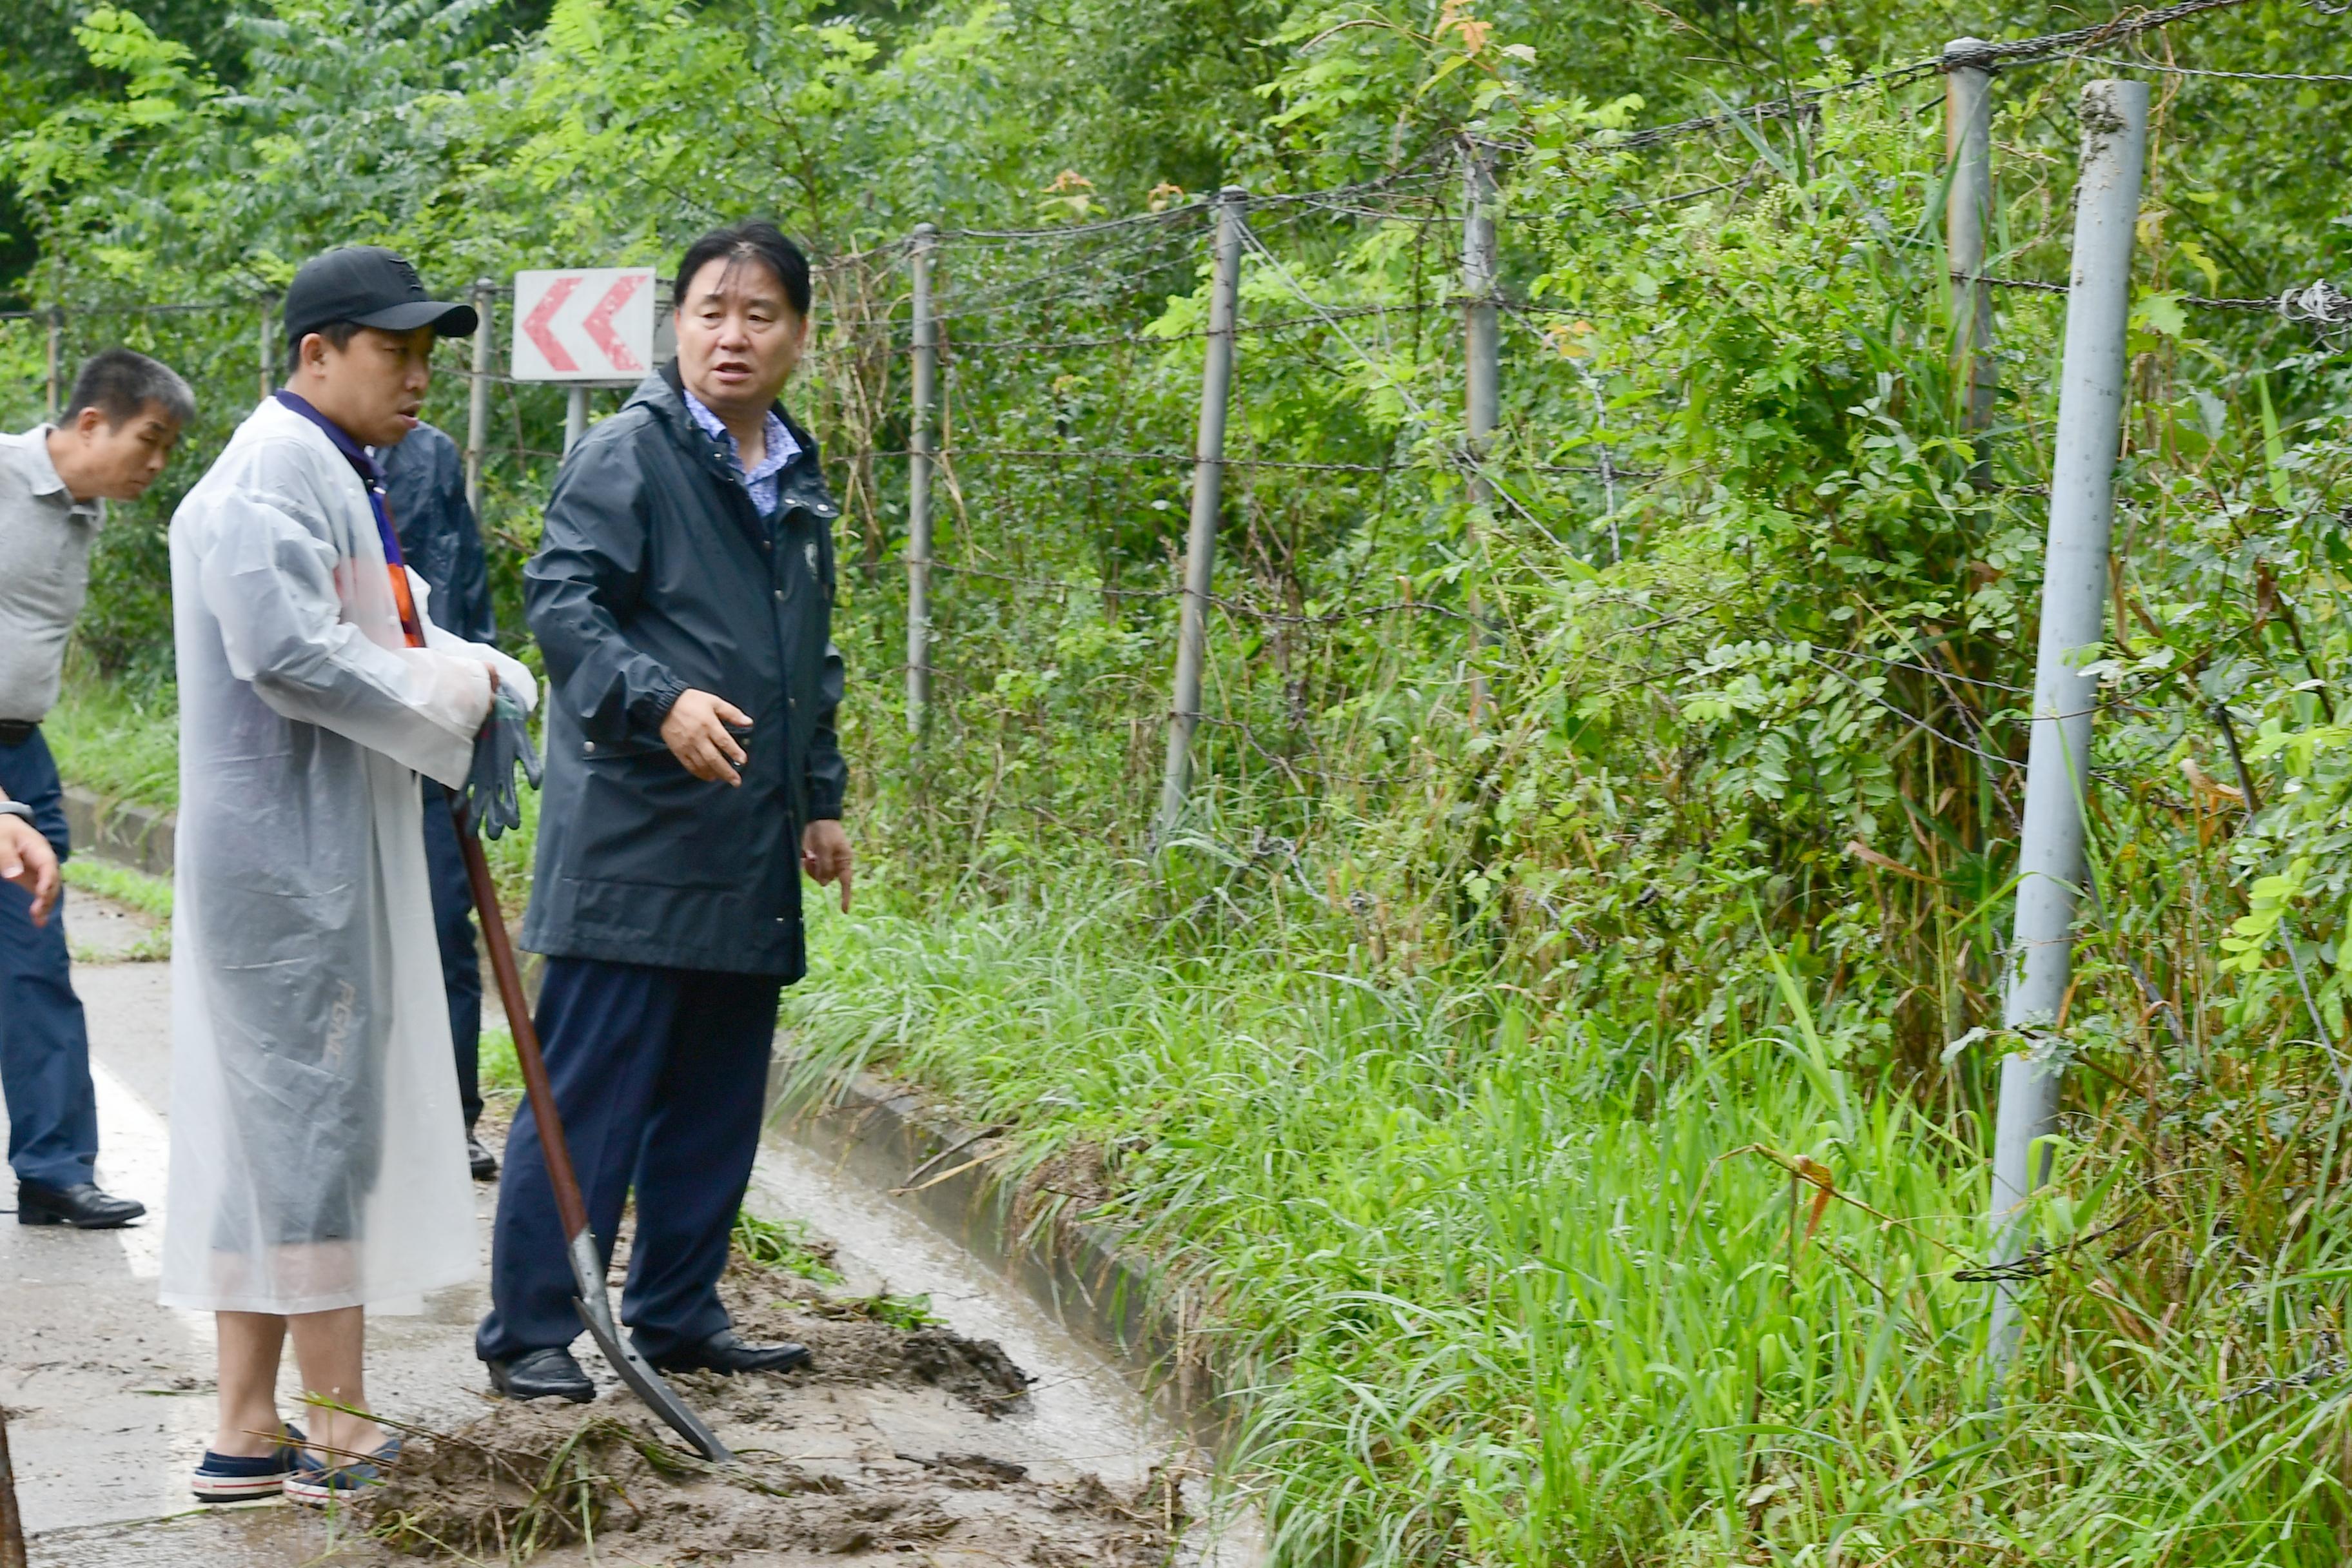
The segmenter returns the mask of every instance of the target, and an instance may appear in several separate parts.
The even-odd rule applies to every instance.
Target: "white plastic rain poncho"
[[[477,1262],[473,1202],[421,836],[419,774],[460,783],[492,696],[485,660],[526,704],[536,693],[530,673],[506,657],[426,626],[425,648],[408,647],[365,484],[322,429],[275,400],[263,402],[176,511],[170,529],[180,706],[181,799],[176,845],[170,1175],[160,1299],[171,1307],[295,1314],[360,1304],[414,1310],[424,1292],[471,1278]],[[407,574],[421,616],[425,586]]]

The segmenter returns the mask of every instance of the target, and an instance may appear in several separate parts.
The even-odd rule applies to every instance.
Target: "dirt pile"
[[[869,1386],[882,1384],[911,1389],[934,1389],[982,1415],[1001,1415],[1018,1406],[1031,1380],[993,1341],[972,1341],[935,1324],[906,1329],[856,1312],[833,1315],[780,1304],[767,1308],[750,1308],[735,1313],[738,1333],[753,1341],[793,1340],[810,1346],[815,1364],[800,1377],[813,1386]],[[696,1373],[695,1384],[730,1401],[759,1395],[730,1379]]]
[[[961,1337],[903,1299],[833,1297],[813,1283],[739,1261],[721,1286],[739,1331],[750,1340],[792,1339],[811,1346],[814,1367],[786,1375],[681,1374],[672,1383],[744,1460],[740,1470],[719,1470],[695,1456],[625,1391],[609,1390],[591,1405],[500,1403],[456,1431],[412,1433],[397,1471],[359,1504],[366,1527],[380,1542],[414,1555],[509,1563],[594,1561],[608,1563],[829,1563],[928,1552],[960,1563],[1116,1568],[1164,1562],[1183,1521],[1177,1479],[1158,1472],[1129,1492],[1061,1465],[1019,1458],[1028,1377],[994,1342]]]

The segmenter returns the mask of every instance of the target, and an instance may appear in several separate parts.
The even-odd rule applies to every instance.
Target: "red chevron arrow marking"
[[[643,274],[622,275],[583,320],[583,330],[603,353],[614,370],[636,373],[644,368],[612,328],[612,318],[646,279]]]
[[[576,362],[550,328],[551,321],[576,289],[580,280],[575,275],[558,278],[523,322],[524,332],[538,348],[552,370],[570,373],[578,369]]]

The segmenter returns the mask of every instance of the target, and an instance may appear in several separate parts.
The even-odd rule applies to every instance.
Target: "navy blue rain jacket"
[[[436,625],[468,640],[496,646],[496,631],[484,551],[478,522],[466,498],[462,455],[453,439],[436,426],[422,424],[395,446],[372,449],[383,476],[385,498],[404,558],[430,588],[429,616]]]
[[[693,423],[672,364],[646,378],[619,414],[590,429],[562,465],[546,513],[543,544],[525,570],[525,609],[551,678],[535,879],[521,945],[549,955],[799,978],[805,971],[800,902],[799,832],[806,822],[840,816],[848,772],[834,731],[845,669],[829,635],[835,579],[832,523],[838,511],[823,481],[814,441],[786,417],[802,453],[781,472],[777,513],[762,521],[719,446]],[[659,721],[688,688],[711,691],[753,717],[740,787],[694,779],[660,741]]]

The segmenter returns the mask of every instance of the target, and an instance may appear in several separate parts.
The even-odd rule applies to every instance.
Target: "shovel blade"
[[[658,1372],[619,1335],[593,1235],[583,1228],[569,1247],[580,1315],[607,1363],[650,1409],[711,1463],[731,1467],[738,1463],[736,1457],[670,1388]]]

